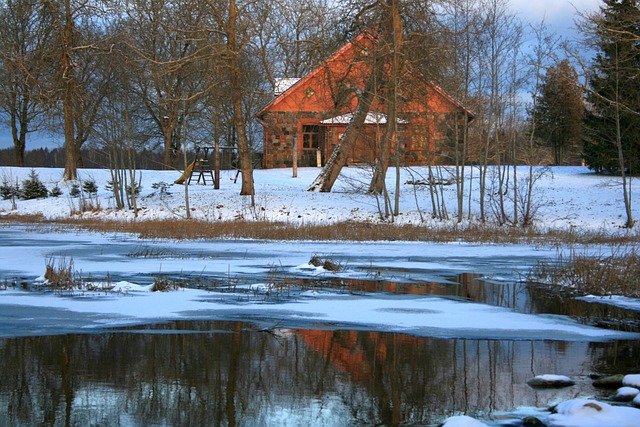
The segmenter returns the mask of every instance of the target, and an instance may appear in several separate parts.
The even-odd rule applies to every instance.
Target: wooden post
[[[298,164],[297,166],[298,156],[298,143],[297,132],[295,132],[293,138],[293,150],[292,154],[293,162],[293,178],[297,178],[297,170]]]

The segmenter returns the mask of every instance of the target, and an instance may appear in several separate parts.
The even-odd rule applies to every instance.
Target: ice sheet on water
[[[124,283],[117,286],[136,288],[136,292],[80,292],[63,296],[52,293],[11,290],[3,291],[0,301],[2,308],[11,307],[22,316],[37,319],[63,329],[74,329],[80,326],[92,328],[164,320],[207,317],[222,320],[273,319],[288,327],[324,324],[341,325],[356,329],[407,333],[420,336],[439,337],[589,341],[630,338],[637,335],[581,325],[563,317],[524,314],[500,307],[428,296],[402,296],[371,294],[354,295],[346,293],[323,292],[303,295],[280,301],[270,301],[260,295],[250,299],[245,294],[225,293],[188,289],[171,292],[152,292],[147,288]],[[4,335],[12,335],[10,324],[4,324]],[[14,329],[20,328],[20,321],[13,321]]]

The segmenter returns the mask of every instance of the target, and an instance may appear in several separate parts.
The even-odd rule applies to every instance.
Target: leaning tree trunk
[[[348,158],[348,156],[356,141],[364,124],[366,117],[369,112],[375,93],[375,87],[379,79],[380,69],[374,64],[368,81],[363,92],[360,94],[355,112],[343,136],[338,144],[333,151],[329,159],[321,172],[307,190],[308,191],[330,192]]]

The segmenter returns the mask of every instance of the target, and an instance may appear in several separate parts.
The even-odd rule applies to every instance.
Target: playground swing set
[[[184,184],[186,180],[187,185],[190,185],[193,178],[194,172],[197,173],[197,177],[196,184],[200,184],[202,180],[202,185],[207,185],[207,175],[211,180],[212,185],[215,185],[215,178],[213,172],[211,163],[209,160],[209,153],[214,147],[203,146],[205,147],[195,147],[195,155],[193,160],[187,167],[183,173],[174,183],[177,184]],[[241,172],[242,171],[238,168],[234,177],[230,177],[230,180],[236,183]]]

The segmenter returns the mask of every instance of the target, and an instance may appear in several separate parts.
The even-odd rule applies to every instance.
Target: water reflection
[[[638,342],[590,343],[425,339],[406,335],[370,332],[318,330],[283,330],[261,331],[250,325],[236,322],[182,321],[98,334],[12,338],[0,340],[0,411],[6,415],[6,425],[159,425],[265,426],[280,425],[434,425],[450,414],[461,412],[477,415],[506,411],[522,406],[544,407],[561,399],[578,395],[595,395],[586,376],[594,370],[611,373],[638,360],[639,346]],[[559,373],[578,378],[577,386],[562,390],[534,390],[525,385],[528,378],[541,373]]]

